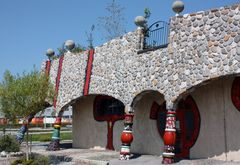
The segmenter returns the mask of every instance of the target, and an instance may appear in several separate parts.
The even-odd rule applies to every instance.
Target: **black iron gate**
[[[143,49],[145,50],[147,49],[151,50],[152,49],[156,49],[166,47],[168,44],[169,26],[170,25],[166,22],[162,21],[157,21],[147,28],[144,33],[144,45]]]

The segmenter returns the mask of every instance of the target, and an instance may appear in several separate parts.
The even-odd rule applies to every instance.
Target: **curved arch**
[[[125,103],[124,103],[122,98],[116,97],[115,96],[103,93],[98,93],[94,94],[90,94],[86,96],[82,95],[74,98],[61,107],[59,111],[56,113],[59,114],[63,111],[69,106],[73,104],[77,101],[83,98],[95,96],[101,95],[102,96],[106,96],[114,98],[120,101],[125,105]]]
[[[188,88],[186,90],[179,93],[178,94],[175,98],[174,102],[178,102],[178,100],[179,100],[184,96],[188,95],[188,94],[193,92],[194,91],[198,88],[204,85],[210,84],[213,81],[215,81],[223,78],[232,77],[240,76],[240,73],[229,73],[231,74],[227,74],[218,76],[203,80],[204,81],[199,82],[196,84],[195,84]]]
[[[156,93],[160,94],[161,97],[165,98],[163,94],[156,90],[150,89],[145,89],[147,90],[143,90],[139,93],[134,96],[131,102],[131,107],[135,107],[133,106],[145,95],[149,93]]]

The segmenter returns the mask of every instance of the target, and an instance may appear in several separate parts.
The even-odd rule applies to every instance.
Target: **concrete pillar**
[[[121,136],[122,145],[120,153],[120,160],[129,160],[130,158],[131,153],[130,151],[130,147],[133,140],[132,129],[133,122],[134,112],[133,108],[131,106],[127,105],[125,108],[125,114],[124,129]]]
[[[163,139],[164,141],[164,148],[162,164],[170,164],[174,163],[174,158],[175,154],[174,152],[175,150],[174,145],[175,147],[176,137],[176,112],[172,103],[168,103],[167,101],[166,108],[167,108],[166,123],[165,131]]]

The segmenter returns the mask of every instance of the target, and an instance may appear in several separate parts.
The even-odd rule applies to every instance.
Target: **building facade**
[[[73,147],[80,148],[92,148],[98,146],[109,149],[114,149],[121,152],[121,159],[128,159],[130,153],[163,155],[165,163],[171,163],[173,158],[214,158],[224,160],[240,160],[240,143],[239,139],[240,133],[240,126],[239,122],[240,116],[240,82],[239,78],[240,68],[240,3],[230,6],[171,18],[169,23],[168,44],[157,49],[143,50],[144,40],[144,30],[140,28],[123,36],[110,41],[94,49],[80,54],[66,53],[58,59],[44,63],[45,67],[48,71],[51,82],[56,85],[57,97],[54,101],[54,105],[59,114],[70,105],[73,107]]]

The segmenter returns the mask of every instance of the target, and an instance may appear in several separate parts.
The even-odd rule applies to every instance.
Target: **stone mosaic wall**
[[[89,91],[89,94],[104,94],[112,96],[120,100],[126,105],[130,105],[135,97],[140,93],[147,90],[155,90],[164,95],[168,108],[172,108],[173,104],[179,96],[189,89],[198,85],[205,81],[217,78],[222,76],[236,74],[240,73],[240,4],[227,7],[175,17],[171,18],[170,27],[169,43],[168,47],[139,54],[137,53],[141,44],[140,33],[139,29],[134,32],[131,32],[119,38],[112,40],[101,46],[95,48],[95,52]],[[87,58],[87,54],[81,55],[71,55],[69,52],[64,59],[63,66],[63,71],[61,79],[57,107],[60,109],[72,100],[82,96]],[[54,84],[56,69],[52,69],[50,73],[51,79]]]
[[[56,110],[59,111],[65,106],[75,99],[82,96],[83,92],[83,87],[85,80],[85,71],[87,64],[88,55],[87,52],[85,52],[81,54],[72,54],[68,52],[69,53],[65,53],[63,62],[62,66],[62,70],[59,87],[57,101]],[[56,79],[58,71],[59,60],[57,59],[52,61],[50,75],[50,81],[54,84],[56,83]]]
[[[240,5],[233,5],[233,6],[210,10],[210,11],[201,12],[194,14],[187,14],[182,17],[172,18],[171,22],[170,33],[169,56],[173,57],[174,65],[178,74],[178,78],[176,85],[172,81],[170,88],[174,96],[171,100],[173,100],[179,95],[187,89],[197,85],[204,81],[226,75],[234,74],[240,72]]]
[[[58,70],[59,60],[53,60],[51,63],[51,69],[49,74],[50,80],[53,84],[56,84],[56,78]]]

